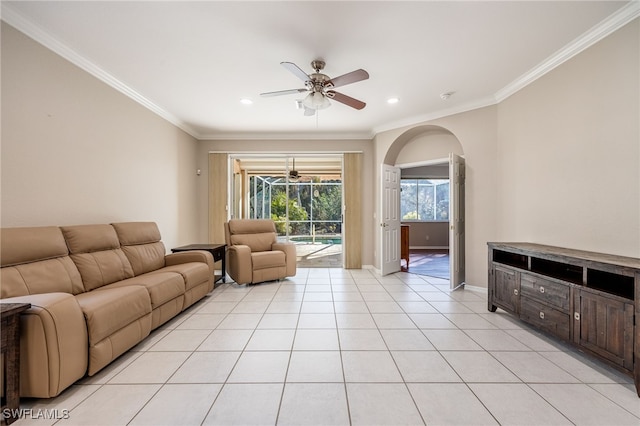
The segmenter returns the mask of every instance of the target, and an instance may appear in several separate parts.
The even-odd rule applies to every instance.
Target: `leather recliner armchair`
[[[275,224],[271,219],[232,219],[225,223],[225,238],[227,246],[227,272],[234,281],[238,284],[257,283],[282,279],[296,274],[296,251],[294,243],[278,242]]]

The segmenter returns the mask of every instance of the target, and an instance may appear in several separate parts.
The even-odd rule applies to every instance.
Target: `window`
[[[401,221],[449,221],[449,179],[409,179],[403,178],[401,181]]]

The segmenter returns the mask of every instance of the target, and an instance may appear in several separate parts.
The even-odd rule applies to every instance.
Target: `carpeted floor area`
[[[410,251],[410,257],[408,270],[402,260],[402,271],[420,275],[424,275],[429,276],[446,279],[450,279],[449,262],[449,254],[448,250],[414,250],[416,249]]]

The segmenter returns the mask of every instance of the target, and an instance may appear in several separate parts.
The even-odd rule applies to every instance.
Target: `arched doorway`
[[[380,212],[382,217],[381,238],[381,270],[384,274],[400,270],[400,235],[399,228],[401,224],[414,229],[409,234],[414,247],[424,245],[424,236],[428,240],[431,234],[437,235],[439,239],[428,244],[447,249],[449,261],[449,280],[451,288],[455,288],[464,282],[465,259],[464,228],[464,190],[465,166],[462,147],[459,140],[451,131],[441,126],[425,125],[409,129],[395,139],[386,152],[381,172],[381,183],[382,191]],[[433,197],[423,196],[420,212],[418,206],[407,208],[400,212],[402,203],[396,199],[402,197],[404,204],[415,194],[417,199],[429,189],[433,189]],[[439,207],[437,203],[435,185],[443,187],[448,186],[447,196],[441,196]],[[434,212],[433,216],[426,215],[426,211]],[[430,208],[423,208],[428,203]],[[442,234],[446,236],[443,243]],[[434,214],[439,209],[441,213]]]

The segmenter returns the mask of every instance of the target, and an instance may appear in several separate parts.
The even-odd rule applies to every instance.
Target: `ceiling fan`
[[[298,171],[295,168],[295,158],[293,158],[293,166],[291,170],[289,171],[288,178],[289,181],[295,183],[299,180],[300,176]]]
[[[325,66],[325,62],[320,60],[315,60],[311,62],[311,66],[316,72],[307,74],[295,64],[291,62],[281,62],[281,65],[299,78],[304,81],[305,87],[303,88],[261,93],[261,96],[266,97],[309,92],[301,103],[305,110],[305,115],[314,115],[317,110],[328,108],[331,104],[329,99],[337,101],[358,110],[364,109],[366,103],[333,90],[334,88],[368,79],[369,75],[365,70],[359,69],[343,75],[333,78],[321,73]]]

